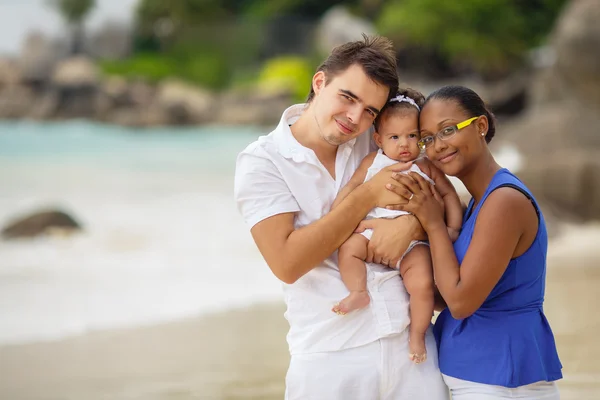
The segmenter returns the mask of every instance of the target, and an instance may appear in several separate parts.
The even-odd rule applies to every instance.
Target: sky
[[[59,15],[47,4],[49,0],[0,0],[0,55],[15,55],[19,52],[22,43],[27,33],[34,30],[53,35],[64,33],[63,23]],[[96,0],[96,6],[90,15],[88,25],[89,29],[100,26],[108,20],[130,22],[134,8],[138,0]]]

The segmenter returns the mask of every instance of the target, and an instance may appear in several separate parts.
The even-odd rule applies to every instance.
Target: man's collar
[[[304,111],[308,108],[308,104],[298,104],[288,107],[283,113],[280,122],[275,131],[275,137],[279,153],[286,158],[299,162],[306,161],[306,157],[310,156],[314,157],[314,151],[300,144],[292,134],[290,126],[298,120]],[[345,148],[352,148],[356,142],[356,138],[353,139],[339,146]]]

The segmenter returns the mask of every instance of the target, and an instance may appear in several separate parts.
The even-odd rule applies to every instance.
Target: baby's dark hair
[[[425,104],[434,99],[441,100],[451,100],[456,102],[463,111],[471,117],[476,117],[484,115],[488,118],[488,131],[485,138],[487,143],[490,143],[495,134],[496,118],[490,109],[476,92],[466,87],[460,86],[449,85],[440,88],[430,94],[426,99]]]
[[[420,92],[411,88],[400,88],[394,97],[393,95],[391,100],[387,103],[374,121],[374,126],[376,131],[379,131],[379,129],[383,120],[393,115],[405,114],[414,110],[418,113],[424,104],[425,102],[425,96]],[[403,96],[413,101],[419,108],[416,107],[408,101],[397,101],[393,99],[398,97]]]

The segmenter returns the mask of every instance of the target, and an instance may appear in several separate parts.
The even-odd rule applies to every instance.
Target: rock
[[[575,219],[580,221],[593,220],[600,220],[600,151],[566,151],[561,153],[561,157],[547,157],[541,156],[527,160],[525,168],[516,173],[532,191],[538,200],[547,206],[550,213],[563,218]]]
[[[58,109],[60,100],[58,94],[54,91],[47,91],[40,94],[36,94],[35,100],[31,105],[29,109],[26,117],[36,120],[46,120],[51,119],[55,116]]]
[[[23,44],[18,62],[22,75],[23,80],[29,83],[40,84],[46,83],[50,78],[53,70],[58,61],[67,55],[68,50],[64,43],[55,42],[47,38],[42,34],[38,32],[33,32],[27,36]]]
[[[171,122],[177,125],[204,123],[211,120],[214,102],[214,98],[207,92],[201,89],[176,80],[166,80],[159,85],[155,101],[156,105],[166,111]]]
[[[52,76],[52,84],[56,87],[61,89],[84,88],[97,87],[100,81],[100,76],[98,68],[91,59],[83,56],[76,56],[60,62],[56,67]]]
[[[76,56],[61,61],[56,67],[52,76],[51,83],[51,89],[57,92],[58,102],[55,118],[95,118],[97,111],[100,79],[100,75],[97,67],[92,60],[84,56]]]
[[[0,59],[0,89],[7,86],[14,86],[20,83],[22,78],[20,70],[16,62],[8,59]]]
[[[413,79],[408,79],[409,84],[402,84],[402,85],[416,88],[426,95],[443,86],[450,85],[460,85],[470,88],[480,95],[483,100],[487,103],[497,116],[504,115],[513,115],[521,113],[526,107],[526,102],[529,89],[531,84],[532,72],[528,69],[521,69],[504,78],[489,82],[484,81],[478,78],[463,77],[459,79],[454,79],[431,81],[421,81],[417,78]]]
[[[35,101],[36,97],[32,89],[21,85],[17,86],[10,86],[0,91],[0,118],[5,119],[20,119],[25,117],[30,112],[32,105]]]
[[[219,99],[218,104],[217,111],[213,122],[225,125],[260,125],[267,126],[277,124],[281,117],[282,112],[293,102],[292,95],[287,91],[283,91],[267,93],[262,92],[234,90],[223,94]]]
[[[129,83],[128,91],[130,100],[133,105],[140,107],[146,107],[153,103],[157,92],[157,88],[142,80],[138,80],[133,82]]]
[[[109,76],[102,81],[99,87],[99,92],[96,98],[95,109],[95,118],[101,121],[106,121],[111,118],[110,114],[121,108],[130,108],[133,104],[131,96],[129,84],[125,78],[117,76]]]
[[[112,76],[105,79],[102,83],[101,87],[101,91],[105,94],[118,105],[123,105],[130,104],[131,102],[128,83],[125,78],[117,76]]]
[[[535,74],[531,88],[530,107],[522,117],[503,127],[498,137],[516,144],[525,159],[525,165],[518,173],[536,196],[558,215],[572,217],[581,220],[600,219],[600,136],[598,132],[600,121],[600,54],[597,50],[600,46],[600,3],[596,0],[574,0],[567,4],[553,32],[550,47],[545,50],[543,68]]]
[[[27,238],[49,233],[72,233],[81,230],[81,226],[69,215],[61,211],[55,210],[38,212],[10,223],[1,230],[0,235],[5,239]]]
[[[553,41],[556,52],[556,60],[555,69],[557,73],[564,81],[564,87],[582,103],[588,103],[600,108],[600,23],[600,3],[596,0],[573,0],[566,6],[553,34]]]
[[[317,28],[316,39],[316,43],[321,53],[327,54],[335,47],[347,42],[361,39],[363,33],[370,36],[376,34],[376,30],[372,23],[366,20],[357,17],[351,14],[345,6],[334,6],[324,14]]]
[[[586,106],[568,101],[550,103],[549,104],[531,109],[524,115],[508,124],[500,124],[501,131],[498,135],[499,139],[508,140],[516,145],[519,151],[523,154],[525,159],[532,158],[536,159],[549,156],[553,159],[564,159],[565,152],[576,150],[600,150],[600,137],[596,127],[600,127],[600,110],[590,110]]]

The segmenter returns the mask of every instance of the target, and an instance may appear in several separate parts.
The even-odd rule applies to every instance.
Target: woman
[[[464,215],[461,234],[454,244],[449,238],[438,193],[417,174],[395,177],[406,190],[408,204],[396,208],[415,213],[429,236],[436,285],[447,306],[439,316],[434,329],[439,349],[440,368],[454,400],[478,400],[511,398],[542,399],[560,399],[555,381],[562,378],[561,367],[552,333],[542,308],[545,286],[547,235],[544,219],[532,195],[520,180],[497,164],[487,146],[495,134],[494,117],[477,94],[468,88],[448,85],[429,95],[420,115],[421,138],[419,144],[433,164],[446,174],[460,179],[473,197]]]

